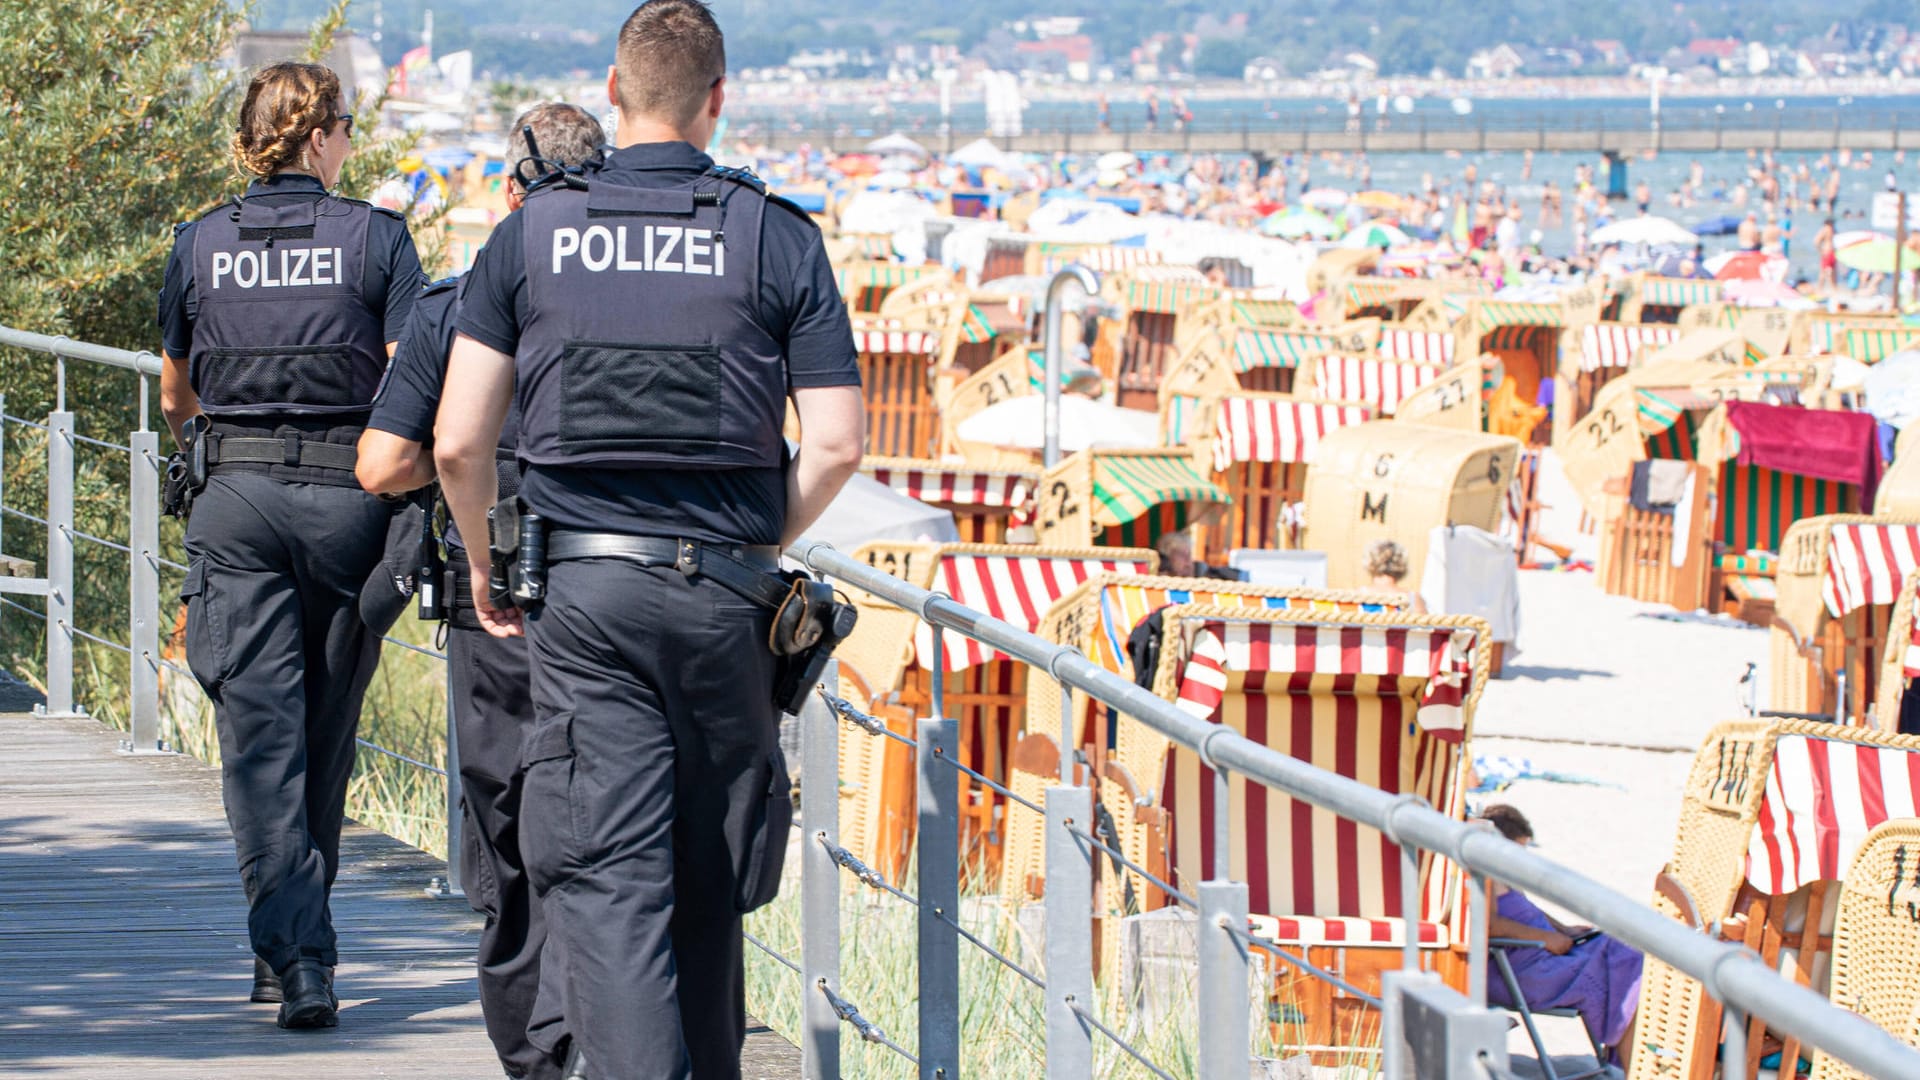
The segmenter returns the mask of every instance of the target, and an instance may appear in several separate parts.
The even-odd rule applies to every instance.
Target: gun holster
[[[203,413],[188,419],[182,426],[181,449],[169,455],[162,490],[162,512],[168,516],[184,519],[189,516],[193,499],[205,487],[209,473],[207,438],[212,422]]]
[[[767,645],[776,658],[774,702],[785,713],[798,713],[820,677],[836,646],[851,633],[857,622],[857,608],[839,599],[830,585],[814,580],[803,571],[782,571],[778,576],[790,583],[787,595],[775,610]]]
[[[511,496],[497,503],[488,511],[490,568],[488,587],[489,600],[497,607],[513,606],[529,611],[544,601],[547,577],[546,521],[526,509],[518,496]]]

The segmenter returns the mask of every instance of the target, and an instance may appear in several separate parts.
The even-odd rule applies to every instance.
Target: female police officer
[[[358,616],[357,593],[381,554],[389,510],[355,482],[355,446],[385,365],[423,280],[418,258],[400,216],[329,194],[351,149],[353,117],[344,111],[338,77],[324,66],[282,62],[259,71],[248,87],[231,150],[239,167],[256,178],[244,195],[177,229],[160,300],[163,346],[162,407],[183,449],[203,430],[206,479],[194,499],[186,537],[187,660],[214,705],[222,757],[223,794],[250,909],[248,927],[256,959],[253,1001],[280,1001],[280,1027],[326,1027],[337,1021],[331,974],[338,957],[327,897],[333,880],[360,705],[378,658],[379,639]]]

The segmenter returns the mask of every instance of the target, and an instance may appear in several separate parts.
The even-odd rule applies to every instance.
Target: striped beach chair
[[[1446,368],[1443,364],[1397,360],[1346,354],[1326,354],[1315,358],[1312,367],[1312,396],[1325,400],[1356,402],[1368,405],[1378,416],[1389,417],[1394,415],[1403,399],[1439,378]]]
[[[871,258],[855,258],[835,267],[836,280],[842,296],[851,312],[873,314],[879,312],[887,296],[893,289],[932,277],[950,279],[950,273],[941,267],[933,265],[912,266]]]
[[[1035,526],[1040,543],[1063,546],[1152,547],[1163,534],[1196,525],[1211,508],[1228,504],[1232,498],[1202,473],[1188,450],[1124,450],[1095,448],[1069,455],[1042,475],[1035,499]],[[1196,549],[1196,556],[1205,557],[1204,549]]]
[[[1899,731],[1902,701],[1913,679],[1920,678],[1920,571],[1903,582],[1891,615],[1879,669],[1872,726],[1884,732]]]
[[[1009,528],[1026,520],[1039,471],[978,468],[941,461],[871,457],[862,460],[860,470],[900,494],[951,512],[962,543],[1004,544]]]
[[[1902,636],[1896,610],[1906,581],[1920,566],[1920,519],[1841,514],[1816,516],[1796,522],[1786,533],[1777,567],[1777,598],[1771,638],[1772,707],[1787,712],[1832,713],[1838,708],[1844,684],[1845,720],[1852,724],[1871,724],[1877,712],[1883,658]],[[1898,700],[1888,703],[1897,714]]]
[[[1629,323],[1676,323],[1683,309],[1693,305],[1718,302],[1721,295],[1721,283],[1713,279],[1695,279],[1671,278],[1642,273],[1631,279],[1626,298],[1617,321]]]
[[[1333,429],[1371,421],[1375,413],[1364,404],[1297,400],[1282,395],[1241,394],[1222,397],[1214,407],[1214,432],[1210,453],[1212,481],[1232,499],[1221,519],[1202,527],[1201,549],[1220,555],[1234,548],[1275,549],[1297,547],[1297,526],[1287,524],[1288,510],[1304,499],[1307,472],[1321,437]]]
[[[1579,366],[1572,380],[1573,393],[1564,404],[1556,402],[1556,408],[1566,411],[1566,425],[1575,424],[1587,415],[1599,390],[1613,379],[1625,374],[1644,350],[1668,344],[1678,339],[1682,331],[1676,326],[1601,322],[1577,327]]]
[[[1474,706],[1487,678],[1491,642],[1487,624],[1475,618],[1397,614],[1342,615],[1181,605],[1162,612],[1166,628],[1155,692],[1197,718],[1222,724],[1282,753],[1387,792],[1416,794],[1449,816],[1464,817],[1466,752]],[[1401,851],[1382,834],[1238,777],[1229,777],[1230,874],[1247,883],[1255,933],[1372,992],[1382,971],[1399,969],[1404,938]],[[1172,885],[1190,891],[1214,866],[1215,784],[1204,762],[1141,724],[1122,724],[1114,760],[1129,773],[1153,783],[1161,824],[1135,814],[1118,827],[1152,867],[1158,860]],[[1423,964],[1462,990],[1467,979],[1464,907],[1459,869],[1429,853],[1417,862],[1419,910],[1411,913]],[[1289,968],[1278,975],[1271,997],[1284,1016],[1275,1035],[1285,1044],[1332,1048],[1361,1025],[1362,1002]],[[1120,888],[1144,892],[1148,882],[1133,873],[1115,873]]]
[[[1121,407],[1152,408],[1157,405],[1159,384],[1173,353],[1181,312],[1218,300],[1221,292],[1192,267],[1161,265],[1142,265],[1108,276],[1102,291],[1123,310],[1116,376],[1118,403]]]
[[[1160,383],[1156,400],[1165,445],[1176,446],[1211,437],[1213,405],[1219,396],[1248,391],[1275,393],[1303,392],[1312,386],[1314,362],[1331,353],[1369,358],[1380,327],[1372,319],[1332,326],[1286,330],[1221,326],[1190,336]]]
[[[1912,330],[1894,313],[1868,314],[1855,313],[1835,314],[1820,310],[1799,312],[1789,333],[1788,351],[1797,355],[1829,355],[1841,353],[1849,345],[1848,332],[1859,331],[1862,336],[1855,339],[1856,343],[1870,347],[1879,332],[1902,335]]]
[[[1858,1013],[1908,1044],[1920,1045],[1920,985],[1912,976],[1920,967],[1920,884],[1913,871],[1920,862],[1920,819],[1889,820],[1871,831],[1849,866],[1841,892],[1833,941],[1829,999],[1837,1006]],[[1819,1050],[1814,1057],[1811,1080],[1869,1080],[1868,1076]]]
[[[1770,966],[1815,991],[1825,991],[1833,946],[1836,892],[1870,833],[1885,821],[1920,816],[1920,738],[1799,720],[1725,722],[1713,729],[1695,756],[1686,785],[1673,856],[1655,885],[1654,906],[1679,920],[1751,947]],[[1650,954],[1644,970],[1630,1080],[1705,1080],[1714,1075],[1722,1022],[1721,1007],[1695,982]],[[1724,1067],[1725,1077],[1756,1077],[1766,1030],[1756,1019],[1748,1027],[1748,1060]],[[1782,1033],[1782,1060],[1792,1062],[1801,1050],[1797,1041]]]
[[[1565,305],[1556,303],[1526,303],[1475,298],[1455,331],[1460,340],[1455,351],[1460,363],[1475,361],[1482,371],[1481,397],[1487,406],[1487,432],[1511,435],[1531,445],[1545,445],[1551,431],[1539,422],[1547,417],[1545,409],[1534,406],[1541,380],[1553,378],[1560,369],[1559,356],[1562,333],[1568,322]],[[1495,402],[1510,403],[1506,408],[1495,408]]]
[[[1377,349],[1383,359],[1416,362],[1449,366],[1454,362],[1456,340],[1452,332],[1418,329],[1392,325],[1382,327]]]
[[[913,738],[916,718],[929,715],[935,678],[942,681],[946,715],[959,722],[963,763],[1002,784],[1006,781],[1010,746],[1025,727],[1026,667],[987,647],[957,635],[945,636],[937,656],[931,630],[910,614],[849,585],[848,595],[861,611],[856,630],[837,652],[848,675],[865,687],[871,713],[902,735]],[[1147,550],[876,542],[857,548],[852,556],[922,588],[945,592],[961,603],[1030,631],[1061,596],[1092,577],[1145,574],[1158,558]],[[843,808],[860,818],[857,834],[866,847],[849,849],[896,881],[911,851],[914,816],[913,752],[892,739],[841,739],[841,769],[852,775],[872,777],[859,804]],[[962,852],[973,871],[991,877],[998,872],[1003,799],[961,774]]]
[[[938,457],[941,451],[942,430],[934,383],[941,347],[941,333],[937,329],[908,326],[900,321],[875,318],[858,320],[854,325],[854,340],[858,354],[867,419],[866,452],[878,456],[912,458]]]
[[[1136,671],[1128,652],[1129,637],[1155,612],[1173,605],[1203,605],[1238,611],[1293,610],[1328,616],[1347,614],[1389,614],[1403,609],[1407,598],[1387,594],[1271,587],[1212,579],[1108,575],[1091,578],[1055,603],[1035,632],[1045,639],[1074,646],[1100,667],[1139,683],[1151,683],[1158,670]],[[1144,777],[1136,778],[1112,763],[1112,747],[1120,722],[1118,712],[1076,691],[1069,700],[1073,744],[1082,750],[1098,780],[1095,793],[1106,807],[1153,807],[1154,794]],[[1062,696],[1057,686],[1028,684],[1027,731],[1014,751],[1013,790],[1036,802],[1055,779],[1062,731]],[[1039,899],[1043,887],[1044,831],[1041,823],[1019,815],[1009,820],[1001,881],[1003,893],[1015,902]],[[1129,856],[1147,854],[1144,847]]]

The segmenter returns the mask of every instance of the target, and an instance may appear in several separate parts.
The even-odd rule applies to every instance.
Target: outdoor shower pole
[[[1050,469],[1060,459],[1060,384],[1063,362],[1061,335],[1062,327],[1064,288],[1071,283],[1078,283],[1087,296],[1097,295],[1100,286],[1092,271],[1074,263],[1058,271],[1048,284],[1045,297],[1044,332],[1044,434],[1043,466]]]

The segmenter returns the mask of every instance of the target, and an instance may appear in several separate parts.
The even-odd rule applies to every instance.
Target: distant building
[[[1631,62],[1631,56],[1621,41],[1613,39],[1595,39],[1588,44],[1594,64],[1605,67],[1627,67]]]
[[[1709,39],[1702,38],[1690,41],[1683,50],[1690,62],[1695,65],[1709,67],[1721,72],[1731,72],[1740,65],[1739,56],[1744,48],[1744,43],[1732,38]]]
[[[340,78],[343,97],[351,103],[363,95],[379,95],[386,90],[388,75],[380,55],[370,42],[355,34],[343,32],[336,35],[331,49],[324,61]],[[269,31],[244,29],[235,35],[231,56],[234,65],[244,73],[279,61],[304,57],[310,36],[304,31]]]
[[[1091,38],[1083,34],[1017,42],[1014,48],[1023,70],[1059,75],[1078,82],[1091,81],[1093,71],[1094,47]]]
[[[1489,49],[1481,50],[1471,54],[1466,66],[1466,73],[1469,78],[1484,79],[1505,79],[1513,77],[1525,66],[1525,60],[1519,50],[1510,44],[1502,43]]]

